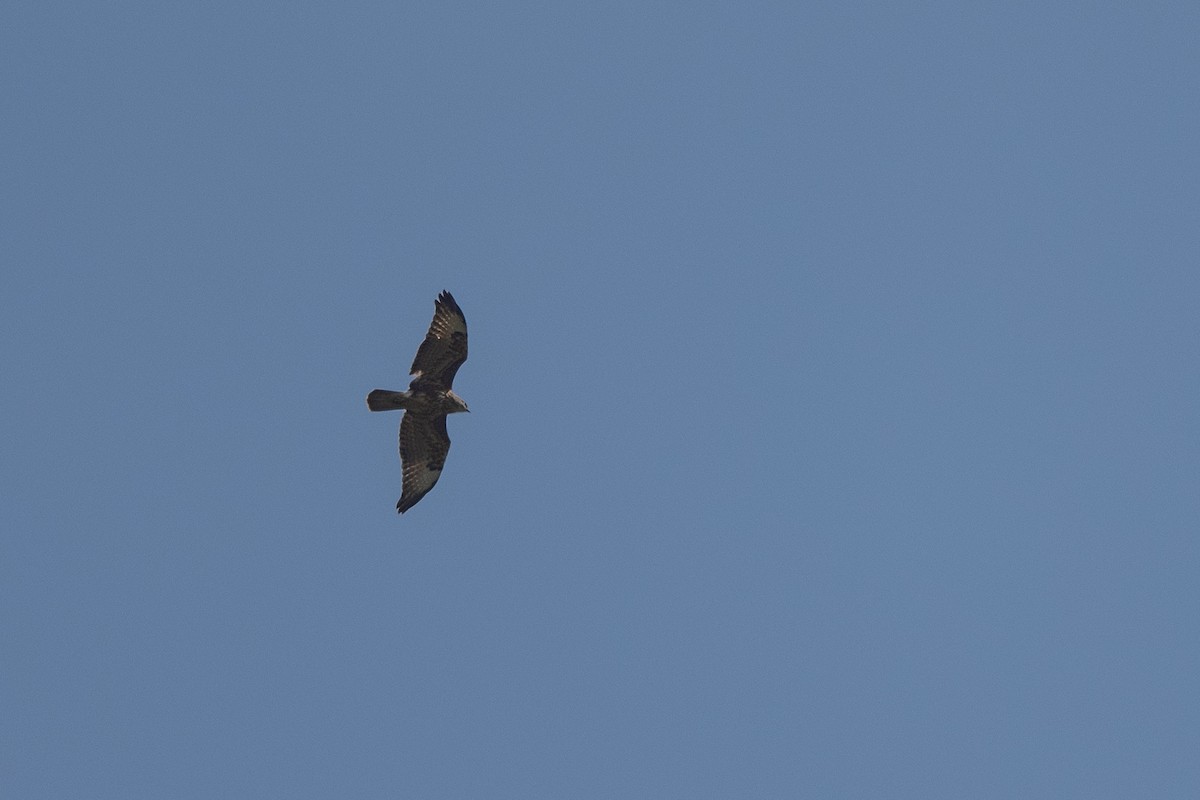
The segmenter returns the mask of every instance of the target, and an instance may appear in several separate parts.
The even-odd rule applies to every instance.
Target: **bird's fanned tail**
[[[410,398],[410,393],[379,389],[375,389],[367,395],[367,404],[370,411],[377,411],[398,410],[406,407],[406,401]]]

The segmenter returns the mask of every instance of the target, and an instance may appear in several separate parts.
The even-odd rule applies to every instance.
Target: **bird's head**
[[[452,391],[448,390],[445,395],[453,402],[453,407],[446,413],[469,412],[469,409],[464,400]]]

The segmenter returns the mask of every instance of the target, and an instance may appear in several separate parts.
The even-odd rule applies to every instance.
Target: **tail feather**
[[[370,411],[382,411],[404,409],[410,393],[379,389],[375,389],[367,395],[367,404]]]

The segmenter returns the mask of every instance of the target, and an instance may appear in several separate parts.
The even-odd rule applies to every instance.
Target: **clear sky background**
[[[1200,795],[1200,59],[1197,3],[20,3],[8,8],[1,31],[3,180],[0,184],[0,616],[0,795],[13,798],[1194,798]],[[406,372],[442,289],[452,290],[470,321],[471,355],[455,384],[474,412],[450,418],[453,447],[441,483],[401,518],[395,414],[368,414],[367,390],[407,387]]]

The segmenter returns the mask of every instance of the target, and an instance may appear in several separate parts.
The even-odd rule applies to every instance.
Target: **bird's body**
[[[455,393],[434,388],[426,391],[416,391],[412,389],[402,392],[378,389],[372,391],[368,396],[367,401],[370,411],[403,410],[411,411],[421,416],[453,413],[467,410],[463,401]]]
[[[403,476],[402,495],[396,507],[400,514],[414,505],[437,483],[451,442],[446,429],[446,414],[469,411],[467,405],[451,388],[454,376],[467,356],[467,334],[465,317],[450,293],[443,291],[436,300],[434,318],[409,371],[414,377],[408,390],[403,392],[377,389],[369,393],[366,404],[371,411],[401,410],[405,412],[400,427],[400,452]]]

